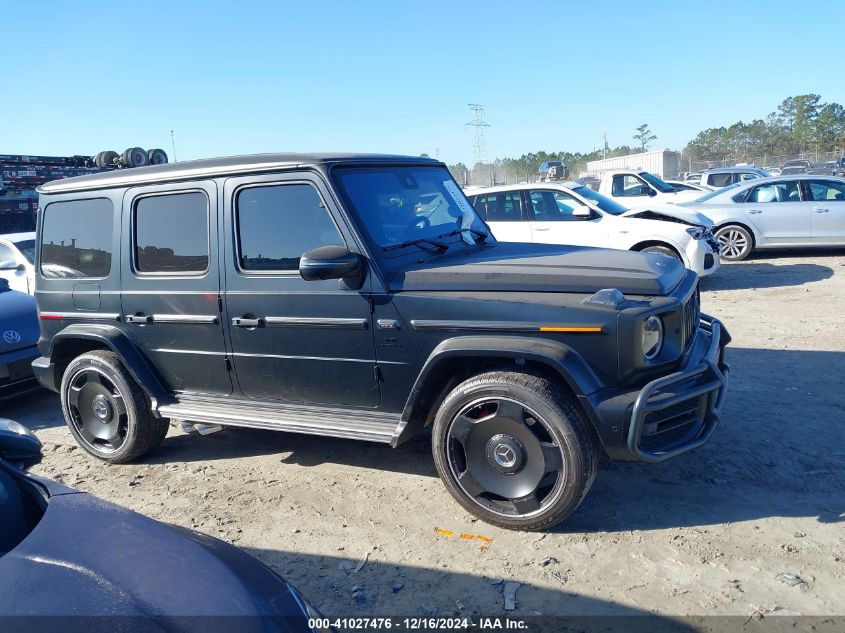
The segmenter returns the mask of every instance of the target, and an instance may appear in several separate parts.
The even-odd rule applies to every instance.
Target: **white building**
[[[629,170],[646,171],[665,179],[676,179],[680,176],[681,168],[681,156],[679,152],[667,150],[657,150],[647,152],[587,162],[587,175],[600,177],[606,172],[612,170]]]

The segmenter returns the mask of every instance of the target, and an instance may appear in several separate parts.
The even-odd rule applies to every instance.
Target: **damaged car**
[[[487,221],[497,239],[501,241],[589,246],[657,253],[673,257],[700,276],[712,275],[720,268],[719,245],[712,233],[712,221],[704,215],[675,205],[658,204],[630,209],[584,185],[574,182],[558,183],[532,183],[467,189],[465,193],[481,216]]]

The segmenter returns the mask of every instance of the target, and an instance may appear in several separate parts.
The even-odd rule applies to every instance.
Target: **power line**
[[[480,163],[487,164],[486,131],[484,129],[491,126],[484,120],[485,114],[485,106],[481,104],[474,104],[472,103],[468,105],[473,115],[473,119],[464,126],[473,128],[474,143],[473,146],[473,157],[474,161],[473,165]]]

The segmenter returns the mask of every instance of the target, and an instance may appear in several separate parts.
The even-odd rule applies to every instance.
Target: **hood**
[[[591,294],[604,288],[616,288],[626,294],[641,295],[667,295],[681,282],[686,272],[684,266],[674,258],[628,251],[583,247],[504,242],[464,249],[404,266],[393,271],[387,279],[391,292],[416,291],[542,292],[559,292]]]
[[[686,207],[682,207],[674,204],[656,204],[637,206],[623,213],[620,217],[626,217],[676,222],[693,226],[697,225],[699,226],[712,227],[714,222],[704,214],[692,210]]]
[[[105,616],[303,616],[298,599],[289,585],[259,561],[233,546],[203,534],[158,522],[126,509],[62,486],[47,486],[53,491],[44,514],[32,532],[14,549],[0,558],[0,615]],[[286,618],[278,624],[281,631],[306,630],[304,617],[301,628],[297,628],[299,619]],[[240,618],[238,628],[265,630],[259,618]],[[168,630],[167,622],[159,621],[163,630]]]
[[[35,300],[32,296],[21,292],[9,290],[0,290],[0,353],[36,345],[39,337],[39,325]]]

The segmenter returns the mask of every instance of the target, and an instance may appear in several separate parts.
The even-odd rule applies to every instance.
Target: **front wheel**
[[[165,438],[169,425],[169,420],[152,416],[147,398],[114,352],[97,350],[83,354],[71,361],[63,375],[61,390],[61,399],[64,416],[68,427],[78,444],[91,455],[111,463],[126,463],[147,453],[157,446]]]
[[[746,258],[750,253],[753,247],[753,238],[749,231],[742,226],[734,225],[728,225],[717,230],[714,236],[721,246],[720,258],[727,261],[740,261]]]
[[[646,253],[658,253],[666,256],[671,257],[683,263],[683,261],[678,253],[672,248],[667,246],[653,245],[641,249],[641,252]]]
[[[432,440],[433,454],[437,470],[448,491],[469,512],[487,522],[506,529],[537,530],[551,527],[563,521],[576,509],[590,488],[597,469],[597,450],[582,413],[571,396],[555,382],[540,374],[502,370],[477,375],[460,384],[446,398],[435,416]]]

